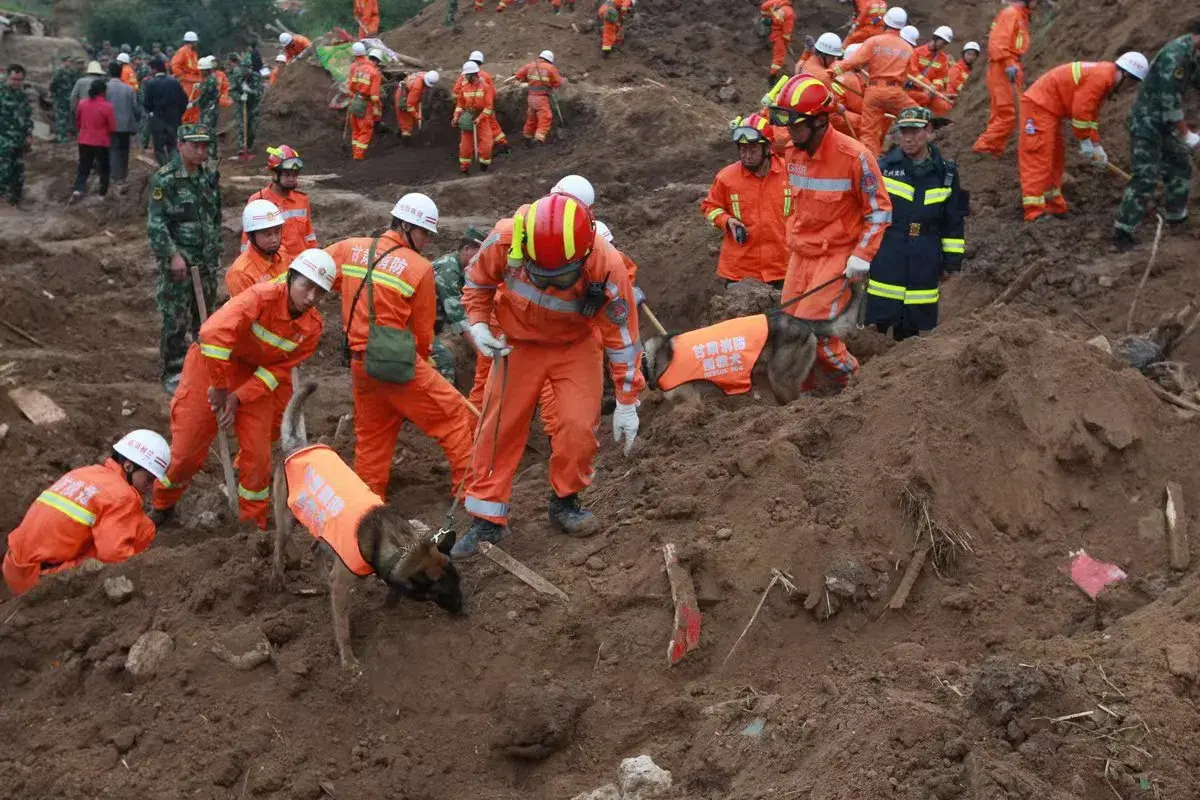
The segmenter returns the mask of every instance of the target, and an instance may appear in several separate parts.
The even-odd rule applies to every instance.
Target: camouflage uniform
[[[229,74],[231,91],[234,101],[236,137],[239,152],[249,152],[254,146],[258,121],[258,107],[262,95],[263,81],[261,75],[252,67],[250,55],[247,54],[237,68]],[[243,113],[247,118],[243,124]],[[242,98],[243,92],[245,96],[244,103]],[[246,141],[243,141],[244,133]]]
[[[1130,134],[1132,179],[1125,192],[1116,217],[1116,229],[1123,234],[1131,234],[1144,216],[1147,202],[1153,198],[1160,176],[1164,185],[1164,219],[1178,223],[1186,219],[1192,171],[1192,154],[1177,134],[1176,124],[1184,119],[1183,96],[1190,86],[1200,88],[1200,55],[1192,45],[1190,34],[1170,42],[1160,50],[1151,64],[1149,73],[1140,86],[1137,98],[1131,109],[1127,123]]]
[[[198,266],[207,308],[212,311],[216,295],[221,248],[221,202],[218,172],[205,165],[189,176],[177,152],[171,162],[159,169],[150,180],[147,230],[151,248],[157,258],[156,304],[163,318],[163,328],[160,342],[164,384],[172,392],[181,371],[187,348],[186,334],[190,331],[194,340],[200,327],[200,317],[190,276],[181,282],[171,276],[171,257],[178,252],[190,266]],[[211,142],[213,137],[211,130],[201,125],[181,125],[178,132],[178,141],[197,141],[202,136]]]
[[[459,335],[468,329],[466,313],[461,300],[464,281],[464,268],[459,253],[456,251],[437,258],[432,264],[434,270],[437,301],[437,316],[435,324],[435,333],[449,331]],[[435,338],[432,349],[432,356],[435,367],[451,383],[455,383],[455,360],[452,353],[439,338]]]
[[[75,136],[74,121],[70,99],[71,92],[80,75],[74,68],[70,59],[66,61],[54,70],[50,85],[50,90],[53,106],[54,134],[58,143],[69,142]]]
[[[218,127],[220,91],[215,73],[208,71],[207,76],[200,82],[199,93],[196,104],[199,109],[199,124],[208,128],[214,135],[209,144],[208,153],[209,160],[213,162],[218,161],[218,143],[215,133]]]
[[[24,159],[27,141],[32,134],[33,126],[32,105],[24,90],[13,88],[6,84],[0,86],[0,193],[14,205],[20,201],[25,178]]]
[[[147,59],[143,59],[135,68],[135,74],[138,80],[137,101],[139,108],[143,108],[144,93],[143,86],[153,73]],[[138,138],[141,149],[145,150],[151,146],[151,136],[149,123],[150,119],[148,114],[143,113],[139,123]]]
[[[454,25],[457,12],[458,0],[448,0],[443,25],[448,28],[452,28]]]

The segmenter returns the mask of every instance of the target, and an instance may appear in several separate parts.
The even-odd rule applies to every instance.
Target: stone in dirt
[[[647,754],[633,758],[623,759],[618,770],[618,782],[622,800],[648,800],[662,795],[672,787],[672,776],[670,772],[661,768]]]
[[[126,576],[116,576],[105,580],[103,584],[103,589],[108,600],[115,605],[119,605],[127,601],[134,594],[134,585]]]
[[[571,800],[623,800],[620,791],[614,784],[607,784],[592,791],[578,794]]]
[[[142,635],[129,650],[125,666],[126,670],[136,677],[147,677],[153,675],[162,664],[173,648],[173,639],[163,631],[151,631]]]
[[[233,629],[222,636],[220,640],[210,647],[210,651],[223,661],[240,670],[249,670],[273,660],[274,653],[270,643],[260,627],[254,623],[247,623]]]
[[[134,726],[126,726],[117,731],[111,738],[112,743],[120,754],[126,754],[134,745],[140,732],[138,728]]]
[[[1200,662],[1195,649],[1188,645],[1168,645],[1165,649],[1168,670],[1173,675],[1189,682],[1195,682],[1200,674]]]
[[[1005,725],[1021,712],[1048,687],[1046,679],[1036,668],[1022,667],[1017,662],[998,656],[992,656],[985,661],[968,701],[968,706],[977,714],[986,715],[993,724]]]
[[[585,694],[575,688],[541,682],[507,687],[495,705],[494,716],[497,722],[497,732],[491,743],[492,748],[511,758],[529,761],[539,761],[568,746],[573,736],[576,723],[591,702]]]

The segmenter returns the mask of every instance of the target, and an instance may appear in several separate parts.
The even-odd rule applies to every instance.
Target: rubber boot
[[[463,537],[457,540],[450,554],[451,558],[456,561],[468,561],[478,557],[480,544],[486,542],[497,544],[507,536],[507,528],[496,523],[482,518],[475,518],[467,532]]]
[[[490,164],[482,164],[482,162],[479,166],[481,172],[487,172],[489,168]]]
[[[548,512],[549,519],[552,525],[561,532],[572,536],[581,537],[591,536],[599,531],[599,524],[592,512],[582,507],[576,493],[563,498],[552,495],[549,503]]]

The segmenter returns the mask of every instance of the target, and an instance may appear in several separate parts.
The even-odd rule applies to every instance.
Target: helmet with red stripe
[[[531,204],[514,218],[513,243],[509,259],[523,261],[527,272],[534,280],[549,282],[562,288],[561,284],[571,285],[578,276],[593,247],[595,238],[595,223],[589,208],[574,197],[563,194],[552,194],[543,197]]]
[[[818,78],[808,74],[800,74],[789,79],[783,86],[770,109],[771,123],[778,125],[791,125],[813,117],[831,114],[835,107],[834,97]]]
[[[735,143],[740,144],[763,142],[769,143],[773,140],[774,132],[769,120],[761,114],[753,113],[745,117],[739,117],[733,120],[731,138]]]
[[[283,143],[278,147],[271,147],[267,149],[268,156],[266,164],[268,170],[299,170],[303,168],[303,163],[299,153],[293,148]]]

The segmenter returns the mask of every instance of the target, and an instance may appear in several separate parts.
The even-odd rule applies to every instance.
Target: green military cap
[[[177,132],[177,140],[188,142],[206,142],[211,143],[213,140],[213,135],[209,126],[201,124],[186,124],[179,126]]]
[[[930,110],[922,107],[914,106],[902,110],[896,120],[897,127],[905,128],[906,127],[925,127],[929,125],[932,118],[932,114]]]
[[[464,236],[464,241],[475,243],[482,243],[486,237],[486,232],[485,232],[474,226],[469,226],[466,230]]]

